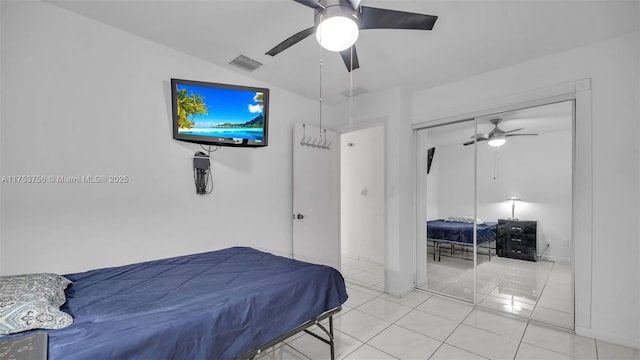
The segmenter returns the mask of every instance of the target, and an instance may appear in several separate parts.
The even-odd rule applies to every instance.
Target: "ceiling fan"
[[[360,5],[361,0],[293,0],[296,2],[311,8],[315,9],[314,25],[293,35],[264,54],[274,56],[311,35],[315,32],[318,42],[326,49],[330,51],[339,52],[349,72],[359,68],[359,62],[354,44],[358,38],[359,30],[376,29],[398,29],[431,30],[438,17],[436,16],[369,7]]]
[[[506,137],[519,136],[535,136],[539,134],[512,134],[525,128],[521,128],[507,131],[505,131],[499,128],[498,124],[503,120],[499,118],[494,118],[489,121],[495,126],[491,132],[482,134],[472,135],[471,138],[476,140],[473,140],[463,143],[464,146],[470,145],[477,141],[488,141],[489,146],[497,147],[502,146],[506,141]]]

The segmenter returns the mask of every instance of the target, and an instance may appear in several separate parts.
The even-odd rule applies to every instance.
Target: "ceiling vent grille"
[[[356,87],[351,90],[347,90],[341,93],[343,95],[347,97],[355,97],[364,94],[368,92],[369,91],[362,87]]]
[[[241,55],[236,58],[229,63],[244,69],[248,71],[253,71],[262,66],[263,64],[246,56],[242,55]]]

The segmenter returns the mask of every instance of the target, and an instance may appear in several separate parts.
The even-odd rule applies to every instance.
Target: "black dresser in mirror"
[[[497,234],[496,251],[499,256],[532,261],[536,261],[537,227],[537,221],[531,221],[512,219],[498,219]]]

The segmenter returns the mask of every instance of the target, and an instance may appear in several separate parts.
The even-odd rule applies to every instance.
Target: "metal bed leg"
[[[433,242],[433,260],[435,263],[436,259],[436,242]]]
[[[335,360],[335,341],[333,327],[333,316],[329,317],[329,321],[330,341],[330,346],[331,360]]]
[[[331,316],[327,319],[329,319],[329,331],[318,321],[315,322],[315,325],[325,333],[329,338],[328,340],[306,329],[302,330],[306,333],[318,339],[319,340],[324,342],[330,346],[331,360],[335,360],[335,342],[333,328],[333,316]]]
[[[287,333],[276,338],[267,343],[261,345],[245,353],[235,357],[231,360],[250,360],[263,353],[264,351],[298,333],[304,332],[312,336],[329,345],[330,345],[331,356],[331,360],[335,360],[335,346],[333,326],[333,315],[341,310],[341,305],[328,311],[317,317],[306,322],[291,330]],[[308,328],[314,325],[317,326],[324,334],[328,336],[328,339],[321,336],[310,331]],[[329,330],[320,322],[326,319],[329,319]]]

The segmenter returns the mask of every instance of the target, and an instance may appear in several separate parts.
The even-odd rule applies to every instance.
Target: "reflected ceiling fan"
[[[358,38],[359,30],[376,29],[398,29],[431,30],[438,17],[436,16],[369,7],[360,5],[361,0],[293,0],[296,2],[311,8],[315,9],[314,21],[315,25],[296,33],[264,54],[274,56],[299,42],[314,33],[319,43],[327,50],[340,53],[349,72],[359,68],[359,62],[354,44]]]
[[[498,124],[503,120],[499,118],[494,118],[489,121],[495,126],[491,132],[482,134],[472,135],[471,138],[475,140],[473,140],[463,143],[465,146],[473,144],[477,141],[488,141],[489,146],[497,147],[502,146],[506,141],[506,137],[519,136],[535,136],[539,134],[515,134],[513,133],[525,129],[521,128],[507,131],[505,131],[499,128]]]

